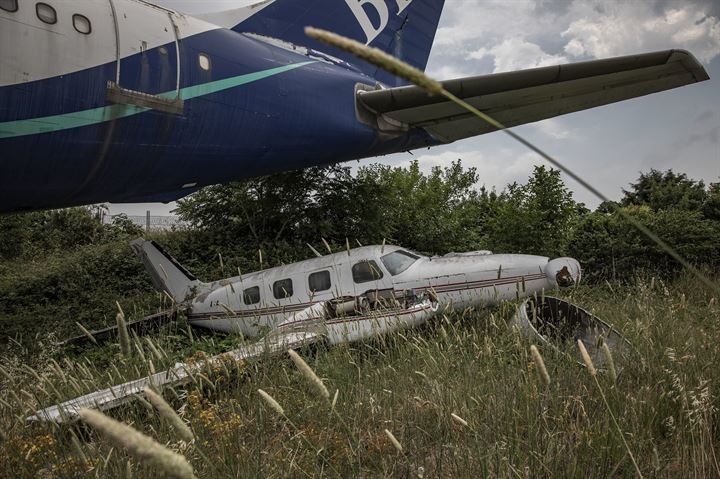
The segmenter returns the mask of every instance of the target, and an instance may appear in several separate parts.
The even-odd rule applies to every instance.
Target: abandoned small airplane
[[[309,25],[328,30],[380,49],[424,71],[445,0],[267,0],[242,8],[191,17],[141,0],[46,0],[42,2],[0,0],[0,212],[54,208],[104,202],[170,202],[212,184],[445,144],[496,130],[493,126],[468,115],[458,107],[348,54],[307,38],[303,28]],[[708,80],[704,67],[687,51],[675,49],[635,55],[443,81],[444,88],[510,127]]]
[[[361,247],[209,283],[200,282],[154,242],[138,239],[130,244],[142,260],[156,287],[168,293],[176,302],[188,304],[188,321],[193,325],[225,332],[254,336],[270,329],[299,324],[319,315],[319,304],[332,304],[332,310],[344,319],[326,321],[327,327],[336,323],[343,325],[338,329],[329,329],[330,343],[361,339],[392,328],[387,324],[375,325],[377,318],[364,313],[380,310],[388,313],[388,321],[404,321],[406,306],[426,296],[446,307],[460,310],[528,296],[542,291],[571,286],[579,282],[581,271],[579,263],[571,258],[550,259],[542,256],[510,254],[492,254],[488,251],[453,253],[440,257],[426,257],[396,246],[382,245]]]
[[[258,342],[227,353],[237,360],[253,358],[322,341],[332,344],[356,341],[404,328],[420,325],[445,309],[461,310],[525,297],[553,289],[571,287],[581,280],[581,267],[575,259],[513,254],[493,254],[488,251],[453,253],[439,257],[427,257],[397,246],[381,245],[359,247],[261,271],[209,283],[199,281],[153,241],[138,239],[130,244],[144,264],[157,288],[165,292],[187,311],[188,322],[195,326],[261,338]],[[158,386],[183,384],[203,365],[179,363],[167,371],[92,393],[37,412],[30,420],[73,421],[80,407],[94,407],[104,410],[129,401],[149,384]],[[215,356],[210,362],[221,360]]]

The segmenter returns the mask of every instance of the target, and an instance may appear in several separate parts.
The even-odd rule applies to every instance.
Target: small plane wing
[[[259,358],[266,355],[275,355],[280,354],[290,349],[297,349],[321,340],[322,336],[312,332],[297,330],[271,336],[265,339],[207,359],[193,363],[178,363],[167,370],[142,378],[93,392],[82,396],[38,411],[26,419],[30,421],[49,421],[58,423],[73,422],[77,420],[80,408],[92,408],[104,411],[132,401],[137,395],[142,394],[145,387],[161,388],[167,386],[178,386],[192,381],[197,373],[202,372],[207,369],[208,364],[212,365],[221,361],[229,356],[238,361]]]
[[[707,80],[709,76],[694,56],[685,50],[668,50],[656,52],[458,79],[441,82],[445,89],[476,107],[507,127],[520,125]],[[359,90],[357,94],[359,117],[382,131],[403,131],[413,128],[423,128],[439,140],[445,143],[494,131],[494,127],[473,116],[444,97],[432,96],[417,85],[368,91]]]

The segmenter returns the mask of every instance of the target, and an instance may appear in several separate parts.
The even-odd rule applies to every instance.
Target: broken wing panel
[[[511,127],[687,85],[710,79],[704,69],[691,53],[683,50],[668,50],[658,52],[481,76],[446,81],[442,84],[448,91],[468,102],[506,126]],[[380,90],[358,92],[358,107],[364,119],[373,118],[377,128],[389,131],[423,128],[443,142],[449,142],[494,131],[494,128],[443,97],[429,96],[422,88],[411,86]]]
[[[205,360],[191,364],[185,363],[178,363],[168,370],[149,376],[94,392],[36,412],[33,416],[26,418],[32,421],[51,421],[59,423],[76,421],[80,408],[94,408],[102,411],[110,409],[132,401],[137,395],[142,394],[145,387],[149,386],[160,389],[165,386],[179,386],[191,381],[196,373],[202,372],[207,366]],[[260,358],[265,355],[277,355],[290,349],[294,349],[317,342],[322,338],[315,333],[302,331],[291,331],[284,334],[275,335],[259,342],[242,346],[236,349],[220,355],[211,357],[206,361],[211,365],[222,360],[230,355],[236,361]]]

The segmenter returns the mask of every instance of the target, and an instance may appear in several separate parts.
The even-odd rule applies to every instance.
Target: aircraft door
[[[115,103],[129,104],[177,114],[182,113],[182,102],[179,97],[180,79],[180,46],[177,27],[172,12],[149,4],[125,0],[110,0],[116,22],[117,52],[117,72],[115,81],[108,87],[108,99]]]

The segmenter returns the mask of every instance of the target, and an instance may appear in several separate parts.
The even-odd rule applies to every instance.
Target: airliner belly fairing
[[[219,14],[190,17],[139,0],[53,1],[42,3],[8,0],[0,4],[0,212],[52,208],[100,202],[172,201],[206,185],[317,165],[341,162],[439,144],[489,131],[463,118],[458,138],[448,135],[458,117],[442,104],[369,65],[304,37],[301,29],[307,24],[335,31],[382,49],[420,68],[425,67],[443,5],[443,0],[272,0]],[[612,73],[601,62],[586,62],[569,84],[561,73],[548,81],[548,72],[524,71],[520,84],[509,82],[503,91],[493,75],[453,81],[462,86],[466,80],[474,102],[498,112],[509,111],[514,125],[700,81],[708,77],[691,54],[671,54],[653,57],[653,66],[644,60],[628,66],[626,61]],[[624,94],[598,94],[609,86],[627,88]],[[524,97],[529,104],[545,101],[544,112],[522,103]],[[566,86],[575,94],[555,104]],[[512,94],[513,84],[522,89],[522,95]]]

